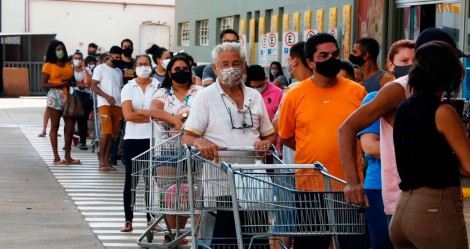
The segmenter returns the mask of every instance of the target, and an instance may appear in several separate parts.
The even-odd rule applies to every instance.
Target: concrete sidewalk
[[[50,170],[42,160],[21,131],[20,126],[41,126],[45,103],[45,99],[36,99],[0,99],[0,212],[0,248],[22,248],[104,248],[100,241],[92,231],[70,198],[54,177]]]

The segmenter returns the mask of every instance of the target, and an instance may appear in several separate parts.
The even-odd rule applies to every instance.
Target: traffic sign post
[[[278,33],[268,33],[267,36],[267,46],[266,59],[267,64],[271,63],[273,61],[278,61]]]
[[[281,65],[284,67],[288,66],[288,60],[290,49],[294,44],[298,42],[298,32],[289,31],[287,32],[283,32],[282,54]]]
[[[329,33],[335,37],[335,39],[338,39],[337,34],[338,31],[337,28],[330,28],[329,31]]]
[[[307,41],[309,37],[317,33],[318,33],[318,31],[313,29],[306,29],[305,31],[304,29],[303,36],[303,41]]]
[[[259,44],[258,57],[258,64],[264,67],[266,67],[267,61],[266,55],[267,49],[267,34],[263,34],[261,37]]]

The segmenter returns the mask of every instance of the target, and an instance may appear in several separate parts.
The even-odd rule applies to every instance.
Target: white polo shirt
[[[93,71],[92,80],[96,80],[99,81],[98,86],[103,92],[115,98],[116,106],[121,106],[121,89],[123,86],[123,76],[122,71],[118,68],[114,68],[110,67],[104,63],[97,66]],[[106,99],[100,96],[97,96],[97,106],[99,107],[105,105],[109,105]]]
[[[243,109],[238,110],[236,103],[225,93],[217,80],[216,82],[197,94],[194,100],[191,108],[191,112],[185,125],[185,129],[198,135],[220,146],[253,146],[256,141],[263,137],[273,134],[274,131],[264,104],[261,94],[257,91],[242,84],[241,85],[244,97]],[[243,127],[244,122],[248,128],[240,129],[232,129],[232,123],[234,127]]]
[[[141,87],[137,84],[136,79],[132,79],[123,87],[121,93],[121,98],[123,104],[126,101],[131,101],[133,110],[142,109],[149,110],[151,103],[153,99],[153,95],[158,88],[158,81],[152,78],[152,83],[148,85],[144,93]],[[151,139],[151,123],[137,123],[130,121],[126,121],[125,132],[124,139]]]

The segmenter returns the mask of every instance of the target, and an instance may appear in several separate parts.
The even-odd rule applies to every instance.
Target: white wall
[[[26,0],[2,0],[1,17],[1,21],[2,25],[1,29],[3,33],[11,33],[26,32]]]
[[[106,1],[114,3],[101,3],[105,1],[74,1],[30,0],[30,32],[39,33],[56,33],[58,39],[64,42],[67,48],[69,54],[73,53],[77,48],[86,53],[87,47],[90,42],[94,42],[100,47],[107,51],[114,45],[119,45],[123,39],[128,38],[134,42],[134,55],[144,52],[146,48],[139,48],[139,26],[145,21],[165,23],[170,26],[170,34],[174,34],[174,0],[157,1],[153,0],[138,0],[132,1],[126,0],[127,4],[123,4],[124,1]],[[161,6],[152,6],[156,4],[166,4],[173,5],[169,7]],[[132,3],[144,3],[141,5],[137,5]],[[172,43],[173,37],[169,37]],[[172,49],[172,44],[170,43],[170,49]]]

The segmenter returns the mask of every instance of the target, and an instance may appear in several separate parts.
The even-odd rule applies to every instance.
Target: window
[[[186,22],[181,24],[181,37],[180,35],[181,41],[181,46],[189,46],[190,30],[189,31],[190,25],[189,27],[189,22]]]
[[[208,20],[204,20],[199,22],[199,45],[208,45],[209,41],[208,26]]]
[[[233,27],[233,22],[234,18],[232,17],[226,17],[221,19],[221,31],[227,29],[232,29]]]

